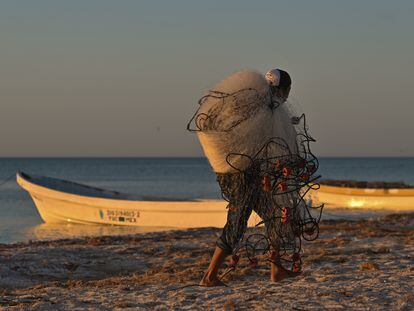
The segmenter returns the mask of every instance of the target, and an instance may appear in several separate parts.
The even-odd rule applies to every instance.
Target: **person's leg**
[[[276,282],[280,281],[288,277],[293,277],[299,275],[300,271],[295,272],[285,269],[281,263],[280,248],[280,244],[283,239],[284,243],[289,243],[291,248],[295,248],[295,243],[296,237],[293,230],[294,222],[294,216],[290,209],[296,204],[293,192],[288,194],[283,194],[278,197],[278,202],[279,206],[286,207],[286,213],[284,218],[283,213],[279,207],[276,211],[276,215],[279,217],[276,221],[269,222],[268,231],[271,238],[273,250],[271,254],[271,281]]]
[[[244,193],[242,185],[244,176],[241,174],[230,174],[228,175],[222,175],[217,178],[222,189],[222,190],[231,183],[230,195],[229,196],[230,202],[228,206],[227,222],[224,227],[221,236],[217,239],[216,247],[209,266],[202,279],[199,285],[208,286],[216,286],[225,285],[218,279],[218,273],[227,256],[231,255],[235,247],[242,237],[247,227],[248,220],[252,211],[251,207],[245,203],[248,194]]]
[[[280,261],[279,250],[274,250],[271,252],[270,273],[270,277],[272,282],[278,282],[292,275],[291,274],[291,273],[284,268],[283,267]]]
[[[261,217],[264,222],[265,228],[270,245],[270,277],[272,282],[278,282],[284,279],[290,275],[286,269],[284,269],[281,263],[279,252],[279,241],[278,230],[281,222],[279,218],[278,211],[278,207],[273,202],[271,197],[264,194],[257,200],[257,204],[254,206],[253,210]]]
[[[208,268],[199,284],[199,285],[206,286],[224,286],[225,284],[221,281],[219,280],[218,275],[219,270],[221,266],[224,262],[229,253],[226,251],[217,246],[216,246],[215,250]]]
[[[212,286],[224,285],[218,278],[218,273],[227,256],[231,255],[233,250],[242,237],[247,227],[248,219],[252,211],[248,206],[233,207],[229,206],[227,222],[223,229],[221,236],[217,239],[216,247],[209,266],[202,279],[199,285]]]

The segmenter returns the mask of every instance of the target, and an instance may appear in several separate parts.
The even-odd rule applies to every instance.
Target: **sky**
[[[186,131],[186,125],[196,108],[199,97],[223,78],[240,69],[255,69],[263,72],[278,67],[289,71],[292,77],[291,99],[306,115],[311,135],[317,140],[311,147],[317,156],[414,156],[413,134],[414,98],[414,1],[243,1],[156,1],[99,0],[43,1],[3,0],[0,5],[0,157],[63,156],[202,156],[202,151],[195,135]]]

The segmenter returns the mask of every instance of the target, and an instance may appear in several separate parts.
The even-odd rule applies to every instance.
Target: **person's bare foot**
[[[227,286],[226,284],[216,277],[209,277],[208,274],[205,274],[199,284],[201,286],[209,287],[220,286]]]
[[[294,272],[287,270],[281,266],[277,266],[272,264],[271,271],[271,281],[274,282],[279,282],[286,278],[293,277],[295,277],[301,274],[301,272]]]

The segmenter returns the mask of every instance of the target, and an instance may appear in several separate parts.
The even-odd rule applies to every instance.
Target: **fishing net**
[[[315,141],[308,133],[305,115],[293,116],[285,104],[278,104],[272,97],[268,83],[261,74],[253,71],[242,71],[234,74],[224,80],[199,100],[200,106],[187,126],[188,130],[197,132],[202,147],[213,169],[216,173],[223,197],[228,203],[228,218],[221,238],[232,250],[231,268],[236,265],[241,253],[245,254],[252,265],[256,265],[260,255],[268,255],[267,259],[291,271],[299,272],[301,268],[302,239],[309,241],[316,239],[319,233],[319,226],[323,205],[313,206],[310,200],[305,199],[307,192],[319,189],[317,170],[320,162],[310,149],[310,143]],[[245,235],[248,220],[253,210],[261,217],[256,224],[262,230]]]

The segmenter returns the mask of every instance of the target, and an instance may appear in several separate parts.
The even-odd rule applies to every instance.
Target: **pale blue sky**
[[[127,1],[81,0],[59,1],[13,1],[0,1],[0,156],[198,156],[202,154],[195,136],[184,129],[196,107],[198,98],[218,81],[236,70],[250,68],[264,71],[277,66],[290,71],[293,81],[291,97],[307,115],[311,133],[318,141],[312,145],[314,152],[321,156],[414,156],[413,126],[414,106],[413,93],[414,85],[414,1]]]

